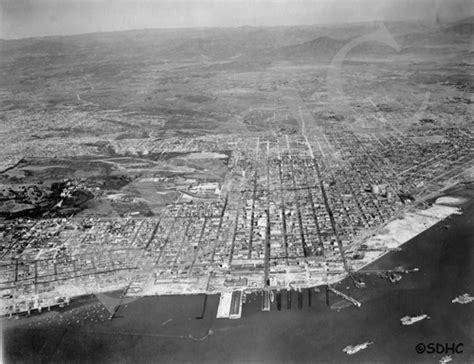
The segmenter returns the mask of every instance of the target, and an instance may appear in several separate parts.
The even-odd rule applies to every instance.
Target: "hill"
[[[332,59],[334,56],[347,42],[346,40],[340,40],[324,36],[303,43],[286,46],[265,52],[265,57],[266,56],[274,60],[290,60],[294,61],[303,60],[310,60],[312,59],[320,61],[326,61]]]

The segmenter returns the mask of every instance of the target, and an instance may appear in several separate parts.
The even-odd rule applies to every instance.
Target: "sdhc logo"
[[[430,343],[426,344],[420,343],[416,345],[415,349],[418,354],[426,353],[429,354],[459,354],[463,353],[463,343]]]

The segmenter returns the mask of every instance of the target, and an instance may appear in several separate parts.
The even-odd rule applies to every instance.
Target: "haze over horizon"
[[[66,1],[58,0],[0,0],[0,38],[7,39],[61,35],[70,35],[95,32],[158,28],[228,27],[251,26],[284,26],[373,21],[411,20],[430,23],[434,25],[446,23],[473,15],[474,8],[469,0],[312,0],[225,0],[77,0]]]

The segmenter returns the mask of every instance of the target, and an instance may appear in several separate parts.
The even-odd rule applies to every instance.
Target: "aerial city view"
[[[57,0],[1,1],[2,17],[0,48],[0,290],[1,358],[5,363],[120,362],[174,362],[469,363],[474,362],[474,268],[473,70],[474,5],[465,0],[373,1],[272,0],[258,1],[75,0],[67,3]]]

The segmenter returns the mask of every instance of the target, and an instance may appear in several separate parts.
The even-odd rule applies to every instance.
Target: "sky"
[[[454,21],[474,14],[474,2],[470,0],[0,0],[0,38],[7,39],[77,34],[104,31],[157,28],[215,27],[298,25],[390,20],[416,20],[434,23]]]

